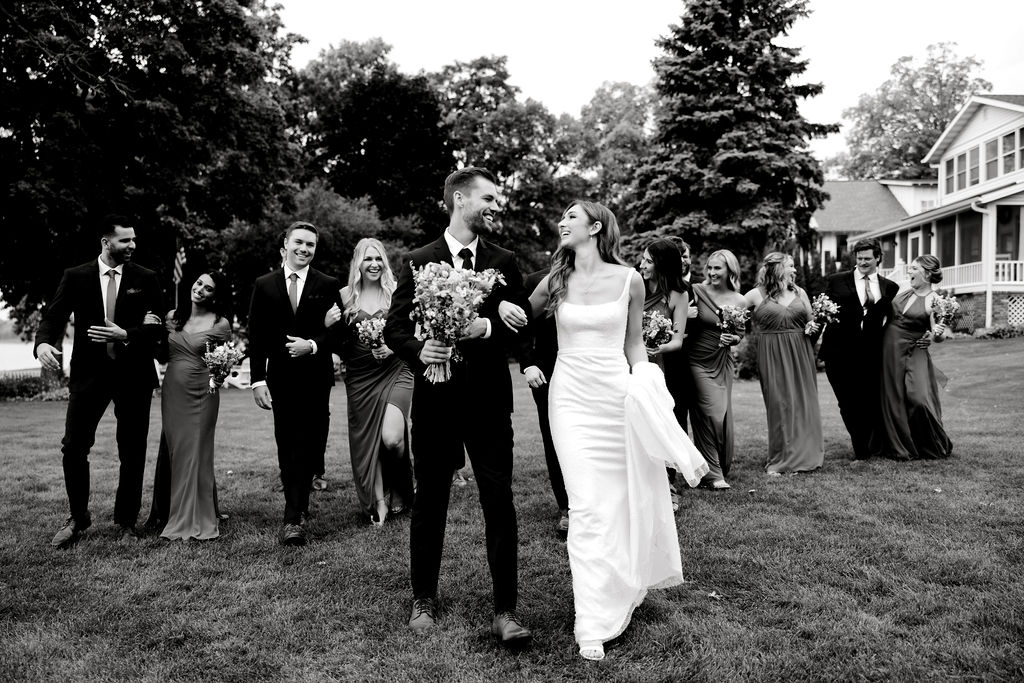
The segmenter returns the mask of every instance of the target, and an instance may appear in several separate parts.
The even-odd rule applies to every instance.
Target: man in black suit
[[[491,632],[505,644],[525,643],[532,635],[517,620],[517,523],[511,485],[513,464],[512,387],[505,347],[513,334],[501,321],[497,308],[503,298],[525,308],[526,302],[521,275],[511,252],[485,241],[480,235],[490,232],[499,208],[495,177],[482,168],[468,167],[450,174],[444,184],[444,199],[451,221],[441,238],[410,253],[403,266],[386,323],[385,341],[411,368],[415,376],[412,410],[412,438],[417,486],[410,529],[410,550],[413,605],[409,627],[418,634],[433,628],[437,617],[437,593],[452,475],[464,462],[463,448],[468,454],[477,480],[485,524],[487,556],[493,582],[494,618]],[[427,364],[448,361],[452,349],[435,340],[418,341],[411,316],[415,286],[412,269],[430,262],[445,262],[459,269],[498,269],[507,283],[496,287],[481,306],[479,318],[468,328],[458,346],[463,360],[453,363],[450,381],[433,385],[422,376]]]
[[[880,242],[876,239],[864,239],[855,243],[852,250],[856,260],[855,269],[837,273],[829,277],[825,293],[839,306],[838,321],[826,325],[819,355],[825,364],[826,374],[836,396],[843,421],[851,437],[855,459],[865,459],[871,456],[870,445],[872,434],[880,426],[879,402],[882,336],[883,327],[892,314],[892,301],[898,290],[898,284],[878,275],[877,270],[882,254]]]
[[[120,469],[113,517],[124,539],[137,537],[135,526],[141,503],[151,400],[157,377],[154,362],[154,346],[164,332],[163,325],[144,325],[147,312],[163,313],[162,294],[155,272],[131,262],[137,238],[131,221],[121,215],[104,217],[99,229],[101,252],[98,259],[66,270],[36,334],[34,353],[44,367],[53,370],[61,369],[61,352],[56,348],[63,336],[70,315],[74,315],[75,328],[65,432],[62,444],[64,475],[71,515],[50,543],[62,549],[74,544],[92,521],[88,507],[90,494],[89,452],[94,443],[97,426],[110,402],[114,403],[117,422],[117,440]]]
[[[567,534],[569,526],[568,507],[568,500],[563,477],[551,434],[548,412],[548,398],[549,384],[557,357],[557,333],[554,317],[541,312],[531,333],[522,332],[532,338],[532,343],[525,344],[521,367],[526,380],[531,389],[538,413],[538,418],[545,458],[550,482],[560,513],[556,529],[563,534]],[[549,267],[528,276],[525,282],[525,290],[527,294],[531,293],[549,272]]]
[[[336,303],[340,304],[340,281],[311,268],[318,240],[318,231],[311,223],[298,221],[287,227],[284,240],[285,258],[282,267],[255,280],[249,315],[249,347],[251,385],[255,402],[260,408],[273,411],[275,437],[285,504],[280,540],[285,546],[305,545],[311,480],[326,448],[330,420],[329,401],[334,381],[331,334],[325,325],[325,314]]]

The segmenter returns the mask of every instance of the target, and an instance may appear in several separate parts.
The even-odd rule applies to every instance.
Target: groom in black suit
[[[898,290],[898,285],[876,273],[883,253],[878,239],[864,239],[855,243],[852,250],[856,260],[855,269],[834,274],[828,280],[826,295],[839,306],[838,320],[826,326],[819,355],[825,364],[826,374],[837,398],[841,416],[852,440],[855,459],[865,459],[871,456],[870,448],[871,436],[879,426],[881,356],[883,327],[892,315],[892,301]]]
[[[334,381],[331,335],[325,325],[325,314],[336,303],[341,306],[339,281],[310,267],[318,241],[318,231],[311,223],[298,221],[287,227],[284,240],[285,257],[283,267],[255,280],[249,315],[249,347],[251,385],[255,402],[260,408],[273,411],[275,436],[285,504],[280,540],[284,545],[294,546],[306,544],[305,522],[308,515],[310,484],[318,462],[323,461],[330,421],[329,400]]]
[[[64,475],[71,515],[50,543],[64,549],[77,541],[83,531],[92,524],[88,507],[90,494],[89,452],[94,443],[97,426],[110,402],[114,403],[117,422],[117,444],[120,467],[113,519],[124,537],[137,537],[135,526],[141,503],[151,400],[157,379],[154,362],[154,346],[164,332],[164,325],[144,325],[146,312],[163,312],[162,293],[155,272],[131,262],[137,238],[131,221],[123,216],[105,216],[98,229],[102,251],[97,259],[66,270],[36,333],[34,353],[45,368],[59,371],[62,365],[58,347],[70,315],[74,315],[75,328],[65,432],[62,444]]]
[[[495,177],[483,168],[468,167],[450,174],[444,184],[444,199],[451,221],[441,238],[410,253],[403,266],[386,323],[385,341],[411,368],[415,376],[412,410],[412,435],[417,489],[413,505],[410,536],[413,606],[409,627],[418,634],[434,627],[437,616],[437,591],[452,476],[464,463],[463,447],[469,456],[479,488],[479,496],[484,515],[487,556],[493,583],[494,618],[491,631],[503,644],[521,644],[532,636],[515,615],[517,600],[517,523],[511,485],[513,464],[512,387],[505,347],[513,334],[498,316],[498,302],[504,298],[523,307],[527,304],[520,271],[511,252],[485,241],[481,236],[491,231],[499,207]],[[415,286],[411,267],[441,261],[462,269],[497,269],[504,275],[506,285],[497,285],[481,306],[479,318],[467,329],[459,347],[463,360],[452,364],[451,380],[432,385],[423,375],[427,364],[449,360],[452,349],[435,340],[418,341],[411,316]]]

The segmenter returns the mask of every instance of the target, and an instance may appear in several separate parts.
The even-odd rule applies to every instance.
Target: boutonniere
[[[130,295],[135,294],[141,293],[143,289],[139,288],[130,288],[126,290],[126,294]]]

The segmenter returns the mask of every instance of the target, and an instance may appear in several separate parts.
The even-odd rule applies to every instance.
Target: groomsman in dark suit
[[[520,333],[532,339],[530,343],[522,344],[523,353],[520,364],[537,406],[539,426],[541,431],[543,448],[550,482],[560,513],[556,529],[563,534],[567,534],[569,525],[567,492],[551,434],[548,412],[548,390],[557,357],[557,333],[554,317],[542,313],[534,323],[532,334],[525,332]],[[525,290],[527,294],[531,293],[549,272],[549,267],[528,276],[525,282]]]
[[[892,301],[898,290],[898,284],[879,275],[877,271],[882,255],[880,242],[876,239],[864,239],[855,243],[852,249],[857,265],[853,270],[839,272],[829,277],[825,294],[839,306],[838,320],[825,326],[819,357],[825,362],[826,374],[836,396],[843,421],[851,437],[855,459],[865,459],[871,456],[870,448],[871,436],[880,425],[879,400],[883,327],[892,315]]]
[[[280,540],[285,546],[305,545],[311,480],[318,463],[323,461],[330,421],[329,400],[334,381],[331,334],[325,325],[325,314],[336,303],[341,306],[339,281],[310,267],[318,241],[318,231],[311,223],[298,221],[288,226],[284,239],[285,259],[282,267],[255,280],[249,315],[249,347],[251,385],[255,402],[260,408],[273,411],[275,436],[285,504]]]
[[[155,272],[131,262],[137,237],[131,221],[123,216],[107,216],[99,227],[101,253],[97,259],[66,270],[37,330],[34,353],[46,369],[60,370],[62,353],[56,349],[72,314],[75,325],[65,432],[62,444],[64,475],[71,515],[50,543],[62,549],[74,544],[91,522],[89,507],[90,489],[89,454],[99,422],[109,404],[113,401],[117,423],[116,437],[120,467],[113,519],[125,538],[137,537],[135,526],[141,502],[152,392],[157,383],[153,349],[164,331],[163,325],[144,325],[146,312],[163,312],[162,292]]]
[[[410,550],[413,604],[409,627],[418,634],[433,628],[437,618],[437,593],[451,483],[454,471],[464,464],[463,448],[468,454],[476,477],[485,524],[487,556],[493,584],[494,619],[490,630],[502,643],[510,645],[527,642],[532,634],[517,619],[517,523],[512,491],[513,448],[512,391],[506,347],[514,333],[501,322],[497,304],[504,298],[524,308],[527,304],[520,271],[511,252],[485,241],[482,236],[490,232],[499,209],[495,177],[483,168],[468,167],[450,174],[444,184],[444,201],[450,215],[450,224],[439,239],[410,253],[403,266],[386,323],[385,341],[411,368],[415,376],[412,410],[412,439],[417,487],[410,526]],[[467,329],[459,347],[463,360],[452,364],[452,378],[444,383],[432,384],[422,376],[427,364],[449,360],[452,349],[435,340],[418,341],[410,314],[413,310],[414,282],[412,269],[430,262],[445,262],[459,269],[498,269],[507,282],[495,288],[481,306],[480,317]]]

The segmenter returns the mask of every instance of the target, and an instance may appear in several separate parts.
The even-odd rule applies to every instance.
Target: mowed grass
[[[750,680],[1019,680],[1024,678],[1024,565],[1021,422],[1024,411],[1024,339],[986,342],[958,341],[934,347],[935,361],[951,378],[942,398],[946,424],[955,445],[955,458],[938,462],[854,462],[826,377],[818,376],[827,447],[825,468],[815,474],[769,479],[761,471],[766,438],[763,404],[757,382],[738,382],[735,389],[738,447],[730,492],[686,491],[677,523],[687,584],[651,594],[600,664],[580,660],[573,641],[571,581],[564,545],[553,530],[557,514],[547,479],[532,399],[516,374],[516,498],[520,524],[520,614],[536,635],[532,648],[508,653],[495,645],[488,632],[492,604],[476,485],[453,490],[441,584],[442,628],[427,637],[414,637],[405,627],[409,609],[408,517],[400,517],[378,532],[360,516],[350,482],[343,386],[333,392],[328,492],[314,494],[311,545],[287,550],[275,541],[282,507],[270,415],[255,408],[248,392],[224,391],[217,443],[217,471],[222,507],[231,514],[216,542],[165,543],[152,536],[132,545],[119,544],[110,519],[117,471],[112,412],[105,417],[92,455],[94,527],[69,551],[53,551],[47,542],[67,514],[59,452],[65,403],[0,403],[0,479],[3,491],[0,531],[0,680],[422,681],[562,680],[701,681]],[[160,414],[155,402],[144,505],[148,509]]]

